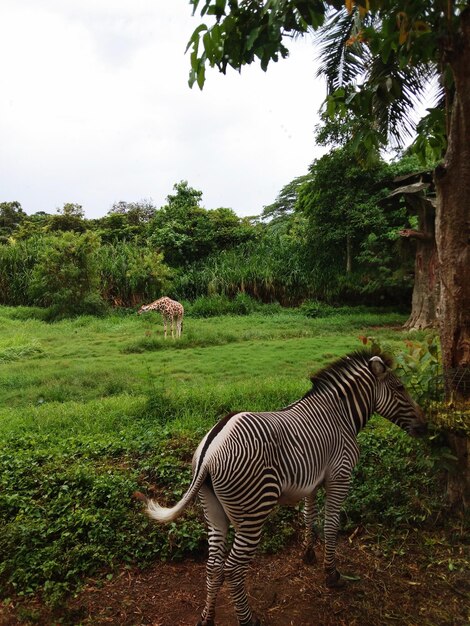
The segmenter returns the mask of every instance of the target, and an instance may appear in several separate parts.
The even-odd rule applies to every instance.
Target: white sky
[[[310,39],[289,44],[290,58],[271,65],[266,73],[254,65],[224,76],[215,69],[207,69],[205,89],[188,89],[189,55],[184,53],[188,39],[201,20],[192,16],[189,0],[0,0],[0,202],[18,200],[27,214],[42,210],[53,213],[66,202],[82,204],[87,218],[105,216],[114,202],[150,199],[160,208],[175,184],[182,179],[203,192],[202,205],[209,209],[222,206],[232,208],[240,215],[257,215],[274,200],[281,188],[295,177],[306,173],[310,163],[325,151],[314,146],[313,131],[325,92],[323,81],[315,79],[314,50]]]

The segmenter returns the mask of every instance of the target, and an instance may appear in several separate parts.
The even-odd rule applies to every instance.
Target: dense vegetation
[[[51,319],[77,314],[101,313],[109,306],[132,307],[166,293],[181,300],[216,294],[231,298],[243,292],[262,302],[279,302],[284,305],[296,305],[307,299],[315,299],[335,304],[362,303],[408,306],[412,284],[413,251],[405,249],[400,240],[399,230],[412,225],[414,219],[403,204],[385,202],[396,175],[417,170],[418,163],[408,156],[393,164],[379,163],[365,173],[347,148],[337,148],[312,164],[308,174],[287,184],[272,205],[265,207],[261,216],[241,219],[229,208],[206,210],[202,205],[202,192],[192,188],[184,181],[174,185],[175,193],[168,195],[166,205],[157,209],[151,202],[117,202],[105,217],[86,220],[82,206],[69,203],[53,214],[41,212],[28,216],[17,202],[0,202],[0,304],[47,307]]]

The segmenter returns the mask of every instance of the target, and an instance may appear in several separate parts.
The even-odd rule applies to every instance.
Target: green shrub
[[[308,300],[303,303],[300,307],[301,313],[307,317],[312,318],[327,317],[335,314],[336,310],[331,305],[315,300]]]
[[[34,303],[49,308],[49,318],[54,319],[80,314],[98,314],[103,312],[104,304],[101,299],[99,291],[99,275],[96,255],[99,245],[99,238],[93,233],[77,234],[73,232],[65,232],[60,235],[51,236],[44,238],[43,247],[39,252],[38,261],[32,272],[29,288]]]
[[[29,319],[37,320],[46,321],[48,316],[48,312],[46,308],[35,306],[37,307],[27,306],[18,306],[11,309],[9,316],[11,319],[20,320],[31,320]]]
[[[14,592],[22,594],[42,591],[49,602],[56,603],[76,589],[85,577],[114,568],[123,563],[145,565],[157,558],[175,558],[201,550],[205,536],[200,514],[189,513],[183,522],[168,529],[152,523],[142,512],[141,505],[132,499],[132,493],[153,475],[147,472],[148,466],[159,471],[159,484],[171,485],[174,492],[183,491],[189,480],[189,465],[158,448],[158,438],[154,432],[139,444],[126,442],[116,446],[79,438],[70,439],[58,448],[46,437],[17,437],[0,448],[0,514],[2,521],[2,532],[0,536],[0,593],[4,598]],[[134,461],[128,457],[129,448],[133,448]],[[153,452],[149,453],[151,436]]]
[[[99,250],[98,255],[102,297],[109,303],[120,307],[124,306],[133,307],[143,302],[150,302],[161,296],[170,284],[171,272],[167,265],[163,261],[163,255],[154,249],[133,243],[120,242],[119,244],[112,244],[102,245]]]
[[[223,295],[214,295],[212,296],[200,296],[186,308],[186,315],[193,317],[211,317],[225,315],[230,311],[230,301],[228,297]]]
[[[238,292],[235,297],[231,300],[230,305],[231,313],[238,315],[247,315],[251,313],[260,308],[256,301],[251,297],[247,294],[242,292]]]
[[[201,296],[195,299],[194,302],[185,304],[185,312],[187,316],[205,318],[226,315],[247,315],[262,307],[251,297],[245,293],[239,291],[233,299],[225,295],[219,294],[208,296]]]
[[[267,234],[255,242],[249,242],[232,249],[223,250],[208,257],[202,262],[194,263],[175,276],[174,289],[179,298],[193,299],[200,296],[222,294],[232,298],[239,292],[246,293],[258,301],[266,303],[277,301],[289,306],[297,303],[311,292],[309,274],[305,269],[304,249],[295,238],[274,233]]]
[[[412,438],[397,427],[384,423],[382,418],[376,418],[359,434],[360,458],[354,471],[350,493],[345,506],[346,525],[353,525],[378,522],[391,525],[402,524],[423,524],[443,507],[442,494],[439,483],[439,477],[433,452],[426,442]]]

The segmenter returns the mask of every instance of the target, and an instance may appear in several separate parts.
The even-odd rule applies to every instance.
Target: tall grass
[[[178,297],[192,299],[202,295],[223,294],[233,298],[238,292],[246,293],[263,302],[277,301],[284,305],[296,304],[310,295],[310,277],[304,269],[300,247],[287,238],[276,237],[274,238],[265,238],[255,243],[249,243],[234,249],[224,251],[210,257],[203,262],[187,268],[175,278],[174,287]],[[276,254],[271,253],[276,249]]]
[[[108,303],[115,306],[133,306],[143,301],[157,299],[170,285],[171,272],[163,262],[162,254],[150,248],[132,243],[121,243],[119,245],[107,244],[100,245],[97,250],[97,266],[100,296]],[[30,305],[47,299],[45,273],[38,276],[38,263],[45,253],[47,244],[54,238],[43,236],[18,241],[0,246],[0,304],[9,305]],[[66,233],[62,236],[55,236],[55,240],[59,243],[71,233]],[[56,284],[54,292],[58,291]],[[70,286],[64,284],[64,289]],[[76,313],[80,313],[78,307]]]
[[[133,306],[144,301],[151,301],[162,295],[163,291],[168,288],[170,281],[170,270],[163,262],[163,255],[157,251],[134,243],[125,243],[121,242],[117,244],[109,244],[101,246],[99,253],[99,259],[102,295],[107,302],[116,306]]]
[[[40,255],[43,246],[41,238],[32,238],[28,240],[16,242],[14,245],[0,245],[0,304],[11,305],[27,305],[32,304],[32,300],[29,294],[30,284],[32,273]]]

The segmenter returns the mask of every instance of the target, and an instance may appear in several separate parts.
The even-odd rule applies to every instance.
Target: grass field
[[[158,390],[179,401],[184,397],[189,403],[191,394],[197,404],[205,394],[225,405],[254,401],[257,409],[267,402],[270,408],[291,400],[309,388],[308,375],[337,356],[360,347],[359,335],[372,333],[397,344],[402,336],[387,326],[399,326],[404,317],[396,314],[368,314],[340,316],[323,319],[309,319],[292,310],[273,315],[230,316],[206,319],[186,319],[183,338],[178,341],[164,340],[159,314],[150,314],[146,317],[116,315],[103,318],[84,317],[50,324],[28,317],[28,309],[1,307],[0,312],[0,432],[6,435],[19,427],[48,429],[57,417],[61,428],[69,427],[73,433],[82,428],[88,429],[95,402],[101,415],[100,423],[105,430],[107,418],[119,411],[140,413],[142,402]],[[217,416],[206,415],[210,423]]]
[[[0,520],[3,528],[0,538],[0,552],[6,556],[0,564],[0,589],[4,595],[43,592],[52,603],[74,590],[85,577],[135,562],[142,565],[158,558],[175,558],[200,551],[205,537],[199,510],[192,510],[181,523],[164,530],[148,522],[131,496],[134,490],[166,490],[173,501],[189,484],[189,461],[198,439],[216,420],[231,410],[268,410],[282,407],[301,396],[309,387],[308,375],[340,355],[361,348],[360,336],[373,336],[399,351],[407,336],[399,329],[405,318],[399,314],[353,313],[311,319],[294,310],[204,319],[186,317],[182,340],[164,339],[159,315],[114,314],[103,318],[83,317],[49,324],[39,319],[37,309],[1,307],[0,314]],[[364,457],[358,470],[360,478],[348,503],[347,520],[359,515],[366,521],[378,513],[382,522],[397,518],[418,522],[426,516],[416,498],[432,492],[433,478],[424,471],[418,483],[412,473],[432,466],[432,460],[416,442],[382,420],[375,420],[363,437]],[[293,519],[299,511],[279,512],[264,547],[275,550],[293,535]],[[402,479],[400,494],[396,488],[397,475]],[[386,470],[377,469],[379,457]]]

